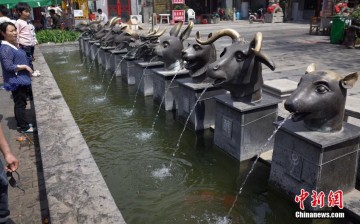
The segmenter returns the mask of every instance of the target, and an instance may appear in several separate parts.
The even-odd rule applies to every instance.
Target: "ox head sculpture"
[[[234,100],[249,103],[261,100],[261,94],[263,82],[262,71],[262,62],[272,70],[275,70],[275,64],[265,54],[261,52],[262,42],[262,33],[258,32],[250,43],[248,49],[244,44],[239,33],[232,29],[224,29],[217,32],[205,41],[201,40],[200,36],[198,31],[196,39],[198,43],[205,45],[210,44],[221,37],[228,36],[232,38],[232,44],[224,49],[219,58],[214,62],[210,64],[207,70],[207,75],[215,80],[213,86],[220,86],[229,91]]]
[[[216,49],[214,44],[204,45],[199,44],[194,39],[188,42],[188,47],[182,51],[182,58],[185,63],[184,67],[190,72],[190,75],[195,83],[206,82],[213,82],[214,80],[206,76],[206,71],[209,65],[210,64],[216,61]],[[209,38],[212,36],[209,34]]]
[[[179,34],[182,26],[182,22],[180,22],[173,26],[173,27],[170,31],[170,36],[161,37],[157,46],[156,47],[156,53],[160,58],[160,60],[164,62],[165,66],[165,68],[169,70],[178,69],[182,63],[182,59],[181,59],[183,47],[183,41],[188,38],[190,34],[193,27],[193,23],[191,20],[188,25],[183,31],[179,36]]]
[[[352,88],[358,79],[358,75],[356,72],[348,74],[344,77],[332,71],[316,71],[313,63],[307,69],[305,74],[301,79],[297,88],[289,97],[285,102],[285,107],[289,112],[293,113],[292,119],[294,122],[303,120],[305,126],[311,130],[323,132],[336,132],[342,130],[342,124],[344,116],[347,89]]]

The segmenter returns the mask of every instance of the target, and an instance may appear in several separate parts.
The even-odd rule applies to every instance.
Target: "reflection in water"
[[[109,84],[108,92],[105,99],[103,91],[94,91],[94,86],[100,85],[104,69],[100,66],[95,66],[88,73],[91,61],[82,57],[78,51],[70,51],[67,66],[57,64],[59,54],[46,52],[45,57],[72,113],[99,167],[116,203],[128,224],[148,223],[152,224],[235,223],[267,223],[272,224],[287,223],[309,223],[309,220],[294,220],[294,213],[298,208],[296,204],[269,191],[267,184],[270,168],[262,163],[257,163],[231,213],[231,221],[224,218],[232,205],[235,196],[252,165],[251,161],[241,162],[239,171],[239,163],[227,155],[213,144],[213,133],[209,131],[198,133],[187,130],[183,133],[181,145],[175,157],[172,157],[175,145],[183,128],[182,124],[174,120],[172,113],[160,111],[154,134],[150,136],[149,131],[157,110],[157,106],[153,104],[152,97],[138,97],[134,110],[127,109],[133,105],[136,87],[126,85],[117,77],[110,83],[110,75],[105,75],[101,89],[107,88],[103,83]],[[170,171],[165,165],[173,158],[173,165]],[[82,70],[77,74],[66,73],[70,70]],[[89,78],[78,82],[78,77],[86,76]]]

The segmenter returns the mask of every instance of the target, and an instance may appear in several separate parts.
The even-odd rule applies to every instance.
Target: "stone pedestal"
[[[110,51],[116,48],[114,47],[101,47],[104,49],[105,53],[105,60],[104,64],[103,64],[106,70],[109,70],[110,68],[111,62],[113,55]]]
[[[323,191],[327,197],[330,190],[334,191],[341,190],[345,193],[349,192],[355,188],[356,173],[358,162],[358,156],[360,136],[360,128],[351,124],[345,123],[341,132],[333,133],[326,133],[313,131],[309,131],[303,124],[303,122],[293,122],[289,119],[279,130],[276,134],[272,160],[269,184],[287,195],[293,202],[296,195],[300,195],[301,189],[308,191],[310,195],[305,201],[305,208],[309,210],[318,210],[311,206],[311,200],[312,189],[318,192]]]
[[[121,50],[110,50],[110,52],[112,55],[112,57],[110,57],[110,70],[114,72],[116,76],[121,76],[121,68],[119,64],[119,63],[122,58],[122,56],[126,54],[127,52],[127,50],[125,49]]]
[[[156,103],[160,104],[164,96],[164,101],[162,105],[162,108],[167,111],[171,110],[175,110],[177,107],[177,102],[176,104],[177,99],[178,83],[175,82],[175,79],[177,79],[189,77],[189,73],[188,70],[172,71],[165,70],[164,68],[159,68],[161,69],[152,69],[154,75],[153,76],[153,98]],[[174,77],[174,80],[171,84],[171,81]],[[166,92],[167,88],[169,90]]]
[[[105,54],[106,50],[104,49],[105,48],[100,46],[99,55],[99,59],[98,57],[99,61],[98,59],[99,64],[103,66],[104,68],[105,66],[106,61]]]
[[[96,59],[99,65],[101,65],[101,54],[104,53],[102,49],[101,48],[100,43],[96,43],[94,44],[98,47],[98,51],[96,55]]]
[[[79,48],[80,52],[83,52],[84,48],[84,40],[81,36],[78,40],[79,42]]]
[[[89,45],[90,39],[84,39],[84,54],[87,56],[91,55],[90,54],[90,43]]]
[[[201,130],[209,128],[215,124],[215,101],[214,96],[225,94],[227,91],[219,87],[215,87],[209,83],[193,83],[192,78],[177,79],[176,81],[179,85],[178,92],[179,96],[178,103],[177,118],[180,122],[185,123],[189,116],[191,111],[197,101],[197,103],[194,110],[191,115],[187,126],[193,130]],[[200,99],[201,93],[206,89],[206,90]]]
[[[127,59],[123,57],[125,57],[124,55],[120,62],[121,72],[121,77],[123,81],[129,85],[134,85],[135,83],[135,76],[132,70],[133,67],[135,66],[134,61],[133,59]]]
[[[90,51],[90,56],[91,60],[95,60],[96,59],[99,52],[98,53],[99,48],[99,44],[94,44],[99,42],[94,41],[89,41]]]
[[[216,102],[216,113],[215,124],[214,143],[226,152],[238,160],[243,161],[251,158],[261,153],[272,149],[272,143],[268,143],[266,148],[263,147],[274,130],[273,122],[277,121],[277,111],[280,100],[274,97],[264,94],[262,96],[262,100],[256,103],[245,103],[233,101],[230,94],[223,94],[225,95],[215,96]]]
[[[142,95],[147,96],[153,95],[153,79],[152,77],[153,73],[151,69],[159,68],[163,67],[164,63],[160,61],[147,62],[141,61],[135,61],[134,66],[135,64],[134,68],[135,82],[137,86],[139,91]]]

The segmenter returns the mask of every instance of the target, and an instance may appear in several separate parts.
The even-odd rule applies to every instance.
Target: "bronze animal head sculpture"
[[[359,75],[356,72],[349,74],[344,77],[332,71],[315,71],[315,65],[311,64],[307,69],[305,74],[301,79],[297,88],[289,97],[285,102],[285,107],[289,112],[294,113],[291,120],[296,121],[303,120],[305,126],[311,130],[323,132],[334,132],[341,131],[344,114],[347,89],[352,88],[357,80]]]
[[[99,31],[95,33],[93,37],[94,37],[95,40],[101,40],[109,31],[110,33],[111,27],[115,25],[114,21],[116,22],[119,20],[115,17],[113,18],[109,21],[108,26],[103,26]]]
[[[139,39],[135,40],[133,49],[128,56],[128,58],[139,59],[143,59],[143,60],[148,62],[155,58],[157,56],[155,52],[155,49],[158,43],[158,38],[164,34],[166,30],[166,29],[161,30],[163,31],[159,31],[160,27],[156,27],[153,31],[149,30],[147,33],[143,33],[139,34]]]
[[[101,28],[100,22],[98,21],[93,21],[88,23],[86,22],[82,22],[76,25],[74,29],[78,31],[80,31],[83,33],[79,36],[84,37],[88,37],[92,38],[94,34],[100,30]]]
[[[207,70],[207,75],[215,80],[213,85],[221,87],[229,91],[233,99],[234,100],[249,103],[261,100],[261,93],[263,84],[262,69],[262,63],[268,66],[271,70],[275,70],[275,65],[272,60],[268,58],[265,54],[261,52],[262,42],[262,33],[258,32],[250,43],[248,48],[244,45],[239,33],[232,29],[224,29],[215,33],[207,40],[203,41],[200,37],[199,32],[197,32],[196,42],[205,45],[212,43],[221,37],[228,36],[232,38],[232,44],[224,49],[219,58],[214,62],[210,64]]]
[[[157,46],[156,47],[156,53],[160,58],[160,60],[164,62],[166,69],[171,70],[178,70],[182,65],[182,59],[181,59],[183,47],[183,41],[188,38],[190,34],[193,27],[193,23],[191,20],[187,26],[179,36],[179,34],[182,26],[182,22],[178,22],[170,31],[170,36],[161,37]]]
[[[190,75],[195,83],[208,82],[213,82],[214,80],[206,76],[206,71],[210,63],[215,62],[216,60],[216,49],[214,44],[204,45],[198,44],[194,39],[188,43],[188,47],[182,51],[182,58],[185,63],[185,68],[190,71]],[[212,37],[210,33],[209,38]]]
[[[117,23],[120,19],[121,18],[117,18],[109,23],[109,31],[102,37],[100,41],[102,46],[108,47],[113,45],[114,39],[117,34],[121,33],[121,25],[117,25]]]
[[[120,50],[125,48],[129,48],[131,44],[132,44],[136,41],[135,40],[139,39],[139,34],[135,31],[129,28],[130,27],[126,25],[121,29],[121,33],[115,36],[114,41],[114,43],[117,49]]]

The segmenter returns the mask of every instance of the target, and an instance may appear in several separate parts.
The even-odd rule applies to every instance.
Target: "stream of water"
[[[229,156],[213,144],[213,132],[207,130],[199,134],[187,129],[183,132],[181,144],[174,158],[173,156],[175,147],[183,128],[183,124],[175,120],[172,113],[160,111],[152,138],[138,137],[137,133],[146,132],[151,127],[158,108],[151,97],[138,97],[137,102],[134,106],[134,112],[130,116],[125,112],[132,109],[134,98],[137,90],[136,85],[129,86],[122,82],[120,77],[104,76],[105,81],[101,82],[101,75],[105,70],[100,66],[94,66],[90,69],[92,62],[86,58],[77,50],[71,51],[68,55],[68,59],[58,58],[62,55],[54,49],[49,49],[49,53],[43,50],[44,55],[71,111],[82,133],[119,208],[128,224],[148,224],[245,223],[267,223],[271,224],[306,223],[315,223],[308,220],[294,220],[294,214],[299,208],[295,203],[283,198],[277,193],[270,190],[267,184],[270,171],[269,166],[259,162],[252,168],[253,161],[247,161],[240,163]],[[170,173],[153,172],[167,165],[171,159],[172,167]],[[235,197],[246,177],[246,186],[234,205]],[[224,220],[228,212],[231,208],[231,220]],[[251,168],[253,173],[247,176]],[[67,60],[66,65],[60,62]],[[107,93],[104,98],[104,89]],[[333,223],[327,221],[320,223]]]

